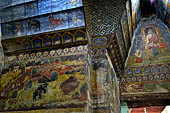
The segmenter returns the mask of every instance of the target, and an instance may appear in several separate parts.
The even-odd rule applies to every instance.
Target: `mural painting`
[[[94,60],[92,61],[92,65],[93,67],[91,69],[90,86],[90,97],[92,101],[94,109],[95,108],[96,108],[100,107],[104,105],[108,107],[110,102],[110,79],[111,77],[108,71],[109,65],[107,60],[103,59],[104,60]],[[96,102],[100,102],[101,104],[99,105],[98,106]]]
[[[166,22],[165,22],[168,27],[170,28],[170,0],[169,0],[167,4],[167,11],[166,18]]]
[[[87,62],[87,46],[80,46],[76,47],[54,50],[41,52],[26,54],[22,54],[10,56],[5,57],[5,65],[1,75],[0,90],[0,111],[19,110],[26,110],[46,108],[51,108],[65,106],[65,107],[70,104],[75,105],[73,106],[81,107],[85,105],[87,100],[87,93],[88,87],[86,82],[88,78]]]
[[[45,47],[49,46],[52,47],[54,45],[68,44],[80,42],[86,42],[87,40],[87,38],[86,33],[84,27],[83,29],[75,30],[71,30],[66,32],[62,32],[52,33],[47,35],[43,34],[35,36],[31,36],[20,39],[21,38],[17,39],[9,40],[5,40],[2,42],[4,51],[7,52],[12,52],[20,50],[27,50],[32,49]]]
[[[118,47],[115,41],[113,41],[109,47],[108,50],[108,57],[110,57],[112,64],[113,62],[114,69],[118,77],[121,73],[122,68],[123,70],[123,61],[121,57],[120,53],[118,49]]]
[[[41,33],[52,31],[78,27],[83,26],[85,26],[84,20],[84,16],[82,6],[82,1],[80,0],[52,0],[37,0],[39,1],[31,0],[17,0],[19,1],[13,0],[15,1],[5,0],[7,1],[2,1],[2,4],[6,5],[6,7],[2,7],[0,11],[1,12],[0,19],[1,17],[0,22],[2,25],[2,33],[3,39],[14,38],[20,36],[24,36]],[[61,7],[65,7],[65,9],[61,9]],[[52,11],[53,8],[54,10],[54,6],[56,10]],[[19,22],[17,21],[21,22],[19,24],[15,24]],[[12,7],[8,7],[8,5],[10,6]]]
[[[119,89],[120,91],[117,75],[119,74],[116,74],[116,72],[114,68],[113,63],[111,61],[110,56],[107,56],[107,59],[109,63],[109,67],[108,71],[110,75],[110,100],[111,98],[110,104],[113,112],[116,113],[120,113],[120,97],[119,99],[120,95],[120,93]]]
[[[107,102],[109,95],[108,97],[109,93],[109,76],[110,78],[108,71],[108,65],[109,67],[107,60],[99,61],[101,60],[94,60],[93,63],[93,69],[91,73],[91,96],[95,99],[93,100],[97,100],[103,103]]]
[[[169,92],[170,90],[169,86],[170,80],[170,72],[169,74],[170,68],[170,39],[169,41],[170,35],[169,30],[161,20],[154,17],[150,17],[150,18],[142,20],[139,24],[139,25],[135,32],[132,42],[132,47],[130,48],[129,55],[126,61],[125,71],[123,76],[121,78],[121,86],[122,92],[129,92],[127,93],[134,92],[162,92],[160,91]]]
[[[1,41],[2,36],[1,31],[1,25],[0,28],[0,75],[1,73],[3,68],[4,62],[4,54],[3,47]]]
[[[107,43],[108,41],[106,37],[97,37],[93,39],[92,44],[96,47],[101,47],[99,48],[103,47],[106,47],[107,45]]]
[[[83,113],[85,110],[85,108],[66,108],[68,109],[61,108],[58,108],[54,109],[41,109],[37,110],[23,111],[15,111],[9,112],[11,111],[7,112],[4,113],[22,113],[24,112],[25,113],[68,113],[72,112],[79,113]]]
[[[129,29],[130,38],[132,38],[133,31],[132,30],[132,18],[131,13],[130,4],[128,0],[126,3],[126,8],[128,21]]]
[[[121,26],[123,34],[125,45],[127,52],[129,50],[130,46],[130,42],[129,29],[127,16],[127,12],[125,10],[124,12],[121,19]]]
[[[67,10],[80,7],[82,6],[82,0],[1,0],[0,9],[6,9],[9,11],[4,13],[8,14],[7,15],[11,14],[14,15],[7,18],[13,18],[13,20],[22,19],[30,17],[37,16],[49,13],[58,12],[63,10]],[[6,16],[2,16],[3,19]],[[8,21],[4,21],[2,22],[6,22]],[[2,12],[4,12],[3,10]]]
[[[164,20],[166,16],[167,4],[167,0],[160,0],[162,1],[159,0],[154,1],[156,2],[155,5],[156,3],[156,8],[158,17],[162,19],[163,20]]]
[[[25,6],[23,5],[18,5],[11,8],[11,12],[12,20],[11,18],[12,21],[20,19],[23,19],[25,16]],[[4,18],[4,17],[3,16],[3,18]]]
[[[123,61],[124,62],[125,62],[127,55],[126,47],[125,46],[125,42],[123,37],[122,30],[121,26],[119,26],[116,31],[116,36],[118,45],[120,49],[120,53],[122,57]]]
[[[31,18],[25,19],[25,20],[10,22],[11,23],[6,23],[2,24],[2,33],[3,39],[7,39],[12,37],[13,38],[19,36],[24,36],[41,33],[57,30],[60,30],[65,29],[78,27],[83,26],[85,25],[84,20],[84,16],[82,10],[83,9],[74,9],[74,10],[62,12],[62,13],[49,14],[49,15],[42,16]]]
[[[140,18],[140,0],[131,0],[132,8],[132,18],[133,30],[135,30],[137,24]]]
[[[3,8],[5,9],[0,9],[1,15],[0,14],[1,22],[1,23],[8,22],[10,22],[12,20],[11,9],[9,8]],[[5,18],[4,19],[4,17],[5,17]]]
[[[82,0],[51,0],[52,2],[52,12],[57,12],[58,11],[70,9],[78,7],[81,7],[82,5]]]

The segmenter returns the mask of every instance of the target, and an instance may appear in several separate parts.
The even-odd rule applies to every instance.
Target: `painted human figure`
[[[151,31],[153,30],[149,30],[147,35],[146,38],[146,43],[145,48],[148,49],[158,48],[159,46],[159,40],[156,34]]]
[[[142,55],[142,51],[138,50],[136,50],[135,55],[137,57],[135,62],[138,63],[142,63],[143,59],[141,57]]]

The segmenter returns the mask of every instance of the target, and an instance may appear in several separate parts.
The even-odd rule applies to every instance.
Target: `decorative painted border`
[[[76,43],[77,45],[81,45],[78,43],[87,43],[87,36],[86,31],[83,27],[82,29],[73,30],[62,32],[52,33],[37,35],[32,36],[28,37],[26,37],[22,39],[19,38],[14,40],[15,39],[9,40],[4,40],[2,43],[4,48],[5,53],[9,53],[13,52],[17,51],[16,52],[21,50],[22,51],[33,50],[53,47],[54,46],[58,47],[59,46],[66,46],[70,44]],[[69,38],[70,39],[65,39],[68,38],[68,37],[65,36],[69,36]],[[41,43],[38,45],[37,45],[38,43],[37,42]]]
[[[131,76],[135,75],[139,75],[152,74],[153,73],[154,74],[161,73],[165,73],[169,72],[170,68],[170,63],[166,64],[164,64],[152,65],[144,67],[140,67],[130,68],[126,68],[124,71],[124,76],[128,76],[131,75]]]
[[[52,50],[50,51],[38,52],[27,54],[21,54],[16,56],[16,61],[32,60],[37,58],[38,60],[38,58],[51,57],[58,57],[71,55],[78,54],[87,53],[88,49],[87,46],[79,46],[77,47],[68,48],[62,49]]]
[[[120,77],[120,83],[124,84],[128,83],[126,84],[133,83],[139,83],[143,82],[158,81],[169,81],[170,79],[170,73],[160,73],[158,74],[151,74],[136,76],[132,76],[124,77]]]

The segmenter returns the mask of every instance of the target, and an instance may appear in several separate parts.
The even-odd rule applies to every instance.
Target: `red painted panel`
[[[138,108],[133,108],[131,111],[131,113],[155,113],[160,113],[164,110],[165,106],[154,106],[150,107],[146,107]],[[144,110],[144,108],[146,108],[146,112]]]

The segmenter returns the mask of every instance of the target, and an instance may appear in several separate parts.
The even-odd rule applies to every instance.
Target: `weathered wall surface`
[[[4,59],[4,53],[1,41],[2,37],[1,30],[1,25],[0,28],[0,75],[3,67]]]
[[[11,38],[38,34],[48,32],[59,30],[74,28],[78,27],[85,26],[83,11],[82,6],[82,0],[53,0],[5,0],[1,0],[0,9],[1,14],[0,17],[0,23],[2,27],[2,39],[5,40]]]
[[[92,59],[92,63],[90,71],[90,85],[89,89],[91,105],[90,107],[92,108],[91,112],[103,113],[108,112],[108,113],[112,112],[116,113],[120,113],[120,108],[119,91],[120,90],[119,87],[118,80],[109,56],[105,56],[104,58],[96,59],[98,58]]]
[[[144,92],[151,93],[155,92],[158,93],[162,93],[169,92],[170,90],[170,32],[169,30],[160,19],[158,19],[155,17],[150,17],[140,22],[136,30],[135,31],[132,42],[132,46],[130,49],[128,58],[126,61],[126,69],[125,67],[124,75],[120,78],[121,82],[121,90],[122,94],[127,93],[136,93],[140,94],[140,92]]]
[[[48,51],[44,51],[27,54],[22,54],[10,56],[6,56],[5,60],[5,64],[0,80],[0,111],[11,110],[26,110],[46,108],[61,108],[65,107],[74,108],[85,108],[87,101],[88,80],[87,57],[87,46],[79,46],[75,47],[62,49]]]

